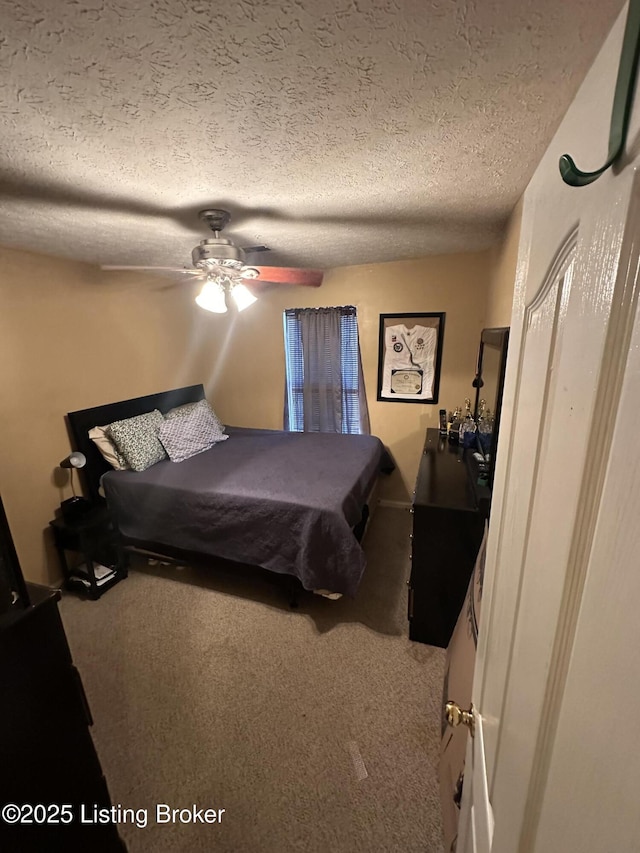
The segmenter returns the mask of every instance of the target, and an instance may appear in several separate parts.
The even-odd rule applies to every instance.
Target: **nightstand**
[[[106,506],[96,506],[76,520],[67,521],[59,517],[50,522],[54,535],[54,540],[64,574],[66,589],[85,592],[91,599],[98,599],[108,589],[128,574],[128,558],[121,545],[119,534],[114,525]],[[67,557],[67,552],[72,552],[80,556],[81,560],[70,563]]]

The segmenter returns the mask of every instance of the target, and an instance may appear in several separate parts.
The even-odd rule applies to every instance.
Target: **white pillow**
[[[88,436],[92,440],[99,450],[104,459],[116,470],[126,470],[130,467],[116,446],[109,434],[109,428],[107,424],[106,426],[97,426],[89,431]]]

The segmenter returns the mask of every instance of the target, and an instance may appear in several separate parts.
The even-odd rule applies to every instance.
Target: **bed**
[[[367,501],[381,471],[393,471],[393,464],[378,437],[309,433],[227,427],[228,439],[178,464],[165,459],[144,471],[113,471],[87,435],[91,428],[158,409],[164,413],[177,406],[205,399],[203,385],[197,385],[74,412],[67,415],[74,448],[85,454],[84,485],[91,502],[103,501],[102,490],[125,545],[158,553],[188,552],[254,566],[297,579],[305,589],[355,595],[365,567],[365,556],[358,540],[367,514]]]

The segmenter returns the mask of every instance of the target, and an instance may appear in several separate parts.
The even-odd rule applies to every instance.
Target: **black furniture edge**
[[[0,678],[3,685],[3,701],[0,705],[0,722],[4,733],[2,773],[0,777],[0,802],[44,808],[51,804],[64,804],[73,821],[44,822],[32,818],[30,822],[3,825],[0,829],[1,849],[18,853],[40,853],[44,851],[91,851],[95,853],[127,853],[116,824],[86,824],[79,820],[83,804],[94,804],[109,811],[112,804],[107,783],[89,729],[92,717],[80,675],[74,663],[58,607],[60,592],[37,585],[27,584],[31,604],[19,613],[4,614],[0,619]]]
[[[0,498],[0,584],[2,588],[2,600],[0,604],[0,613],[4,612],[5,607],[12,597],[17,596],[17,600],[12,603],[10,607],[18,606],[24,608],[29,606],[30,600],[27,586],[23,576],[2,500]]]

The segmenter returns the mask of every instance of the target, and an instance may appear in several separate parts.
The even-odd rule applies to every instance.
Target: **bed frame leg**
[[[290,609],[297,609],[299,605],[298,590],[298,583],[297,578],[293,577],[292,576],[289,587],[290,597]]]

